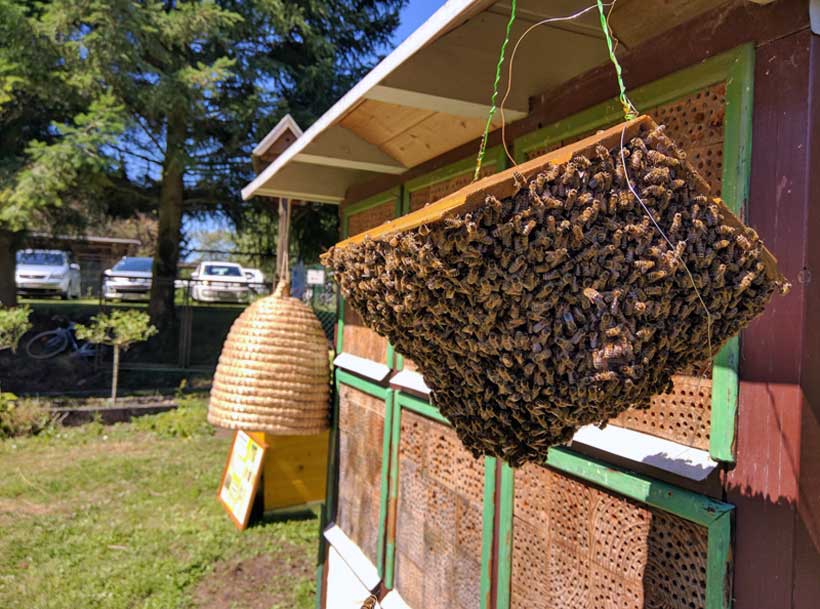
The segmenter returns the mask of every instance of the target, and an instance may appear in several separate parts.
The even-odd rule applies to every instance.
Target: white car
[[[195,301],[206,302],[247,302],[250,292],[248,281],[244,274],[243,269],[239,264],[227,262],[211,261],[202,261],[191,276],[191,296]]]
[[[15,279],[18,293],[22,295],[57,295],[63,299],[74,298],[79,298],[81,294],[81,278],[79,265],[71,261],[71,254],[65,251],[53,250],[26,249],[17,252],[16,257]]]
[[[257,295],[265,295],[270,293],[270,289],[266,282],[265,277],[262,271],[258,269],[244,268],[243,266],[243,272],[248,282],[250,290]]]
[[[120,299],[125,300],[136,300],[148,298],[151,286],[153,259],[146,257],[124,257],[111,268],[104,272],[103,293],[106,300]]]

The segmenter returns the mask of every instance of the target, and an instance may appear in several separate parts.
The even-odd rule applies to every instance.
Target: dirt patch
[[[273,607],[291,607],[294,595],[294,582],[301,581],[312,577],[312,564],[300,549],[284,541],[275,553],[258,555],[249,559],[224,561],[216,563],[212,572],[198,585],[193,594],[194,606],[198,609],[269,609]]]

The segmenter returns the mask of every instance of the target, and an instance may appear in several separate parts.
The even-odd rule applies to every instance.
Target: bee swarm
[[[754,230],[727,222],[720,204],[705,195],[700,178],[661,127],[625,142],[623,153],[629,180],[672,245],[667,242],[628,187],[619,146],[611,150],[599,145],[591,158],[576,156],[563,165],[550,165],[510,198],[499,200],[490,196],[477,209],[403,232],[330,250],[325,259],[335,269],[343,294],[371,328],[390,339],[397,351],[413,358],[432,391],[432,401],[453,424],[462,442],[476,455],[495,455],[514,465],[546,459],[548,447],[569,441],[580,426],[604,423],[629,408],[647,408],[653,395],[669,390],[672,375],[714,352],[762,311],[775,290],[785,291],[789,285],[762,263],[763,246]]]

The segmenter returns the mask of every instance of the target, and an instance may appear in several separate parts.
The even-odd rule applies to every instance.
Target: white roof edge
[[[394,70],[410,57],[439,35],[444,29],[480,0],[449,0],[439,9],[401,44],[388,55],[326,112],[284,152],[258,175],[253,181],[242,189],[241,193],[244,200],[250,199],[263,184],[276,174],[279,170],[307,147],[318,135],[337,120],[365,95],[371,88],[377,85]]]
[[[262,156],[272,144],[287,131],[291,131],[297,139],[303,135],[303,131],[293,117],[288,113],[276,125],[257,145],[252,152],[253,156]]]

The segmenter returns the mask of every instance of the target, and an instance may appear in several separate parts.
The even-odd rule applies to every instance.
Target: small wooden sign
[[[243,431],[237,431],[234,438],[223,473],[218,492],[218,499],[225,509],[231,519],[240,530],[244,530],[247,526],[253,504],[259,485],[266,445],[255,439]]]

